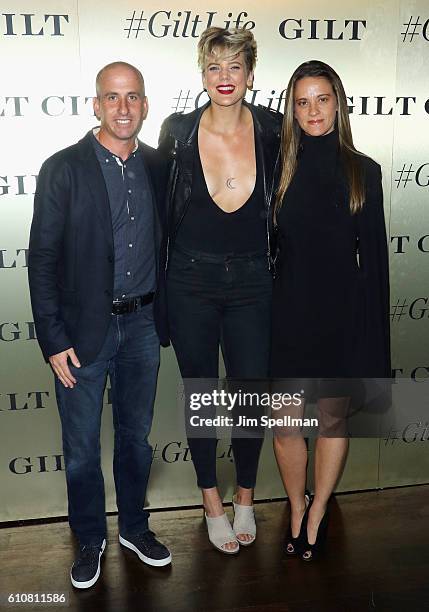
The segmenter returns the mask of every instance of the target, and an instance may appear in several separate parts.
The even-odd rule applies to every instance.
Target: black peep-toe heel
[[[303,526],[305,522],[305,530],[306,528],[306,522],[305,518],[308,512],[308,510],[311,504],[310,493],[306,490],[305,495],[306,508],[301,522],[300,531],[297,537],[293,537],[292,533],[291,522],[290,520],[289,524],[285,539],[285,551],[288,556],[294,556],[298,554],[303,537]]]
[[[300,543],[301,550],[300,552],[302,560],[307,562],[316,559],[323,551],[325,547],[329,521],[329,513],[327,508],[319,525],[316,540],[314,544],[310,544],[308,541],[307,527],[308,517],[308,513],[305,527],[304,536],[305,542]]]

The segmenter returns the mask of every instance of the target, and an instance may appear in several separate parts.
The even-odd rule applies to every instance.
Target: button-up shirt
[[[113,232],[114,254],[114,299],[121,299],[143,295],[155,290],[156,284],[155,257],[154,206],[152,195],[140,150],[136,147],[128,159],[124,161],[104,147],[98,140],[94,131],[93,144],[105,180],[110,206]]]

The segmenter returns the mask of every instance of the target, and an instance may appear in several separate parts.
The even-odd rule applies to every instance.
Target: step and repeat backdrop
[[[332,65],[342,77],[347,92],[355,145],[382,164],[391,269],[391,321],[394,376],[420,383],[429,376],[429,7],[427,0],[325,0],[277,1],[235,0],[199,3],[174,0],[167,2],[128,0],[98,3],[85,0],[2,0],[0,15],[0,135],[0,484],[1,490],[0,521],[58,516],[67,514],[61,438],[51,371],[43,360],[37,344],[27,285],[27,249],[35,186],[39,169],[46,156],[76,141],[97,122],[91,110],[95,76],[100,67],[114,60],[129,61],[144,73],[150,109],[140,137],[155,146],[162,120],[173,111],[189,112],[206,101],[196,61],[196,43],[201,32],[210,25],[229,27],[243,26],[253,30],[258,43],[258,60],[254,88],[247,96],[249,102],[282,110],[286,84],[296,66],[307,59],[320,59]],[[172,349],[163,349],[152,436],[153,466],[147,503],[153,508],[177,506],[201,502],[182,426],[177,418],[178,370]],[[374,489],[429,481],[429,422],[412,420],[406,426],[383,439],[352,440],[349,462],[337,490]],[[264,445],[256,498],[276,498],[284,495],[272,454],[270,439]],[[115,510],[112,470],[112,427],[109,394],[106,390],[102,438],[108,509]],[[226,498],[232,494],[233,460],[228,440],[219,443],[218,463],[221,486]]]

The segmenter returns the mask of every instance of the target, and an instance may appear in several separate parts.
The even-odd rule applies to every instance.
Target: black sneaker
[[[106,541],[104,538],[100,545],[83,545],[80,547],[78,556],[73,565],[70,573],[72,585],[77,588],[84,589],[93,586],[100,576],[100,560],[106,545]]]
[[[119,540],[122,545],[128,548],[136,553],[141,561],[149,565],[158,567],[168,565],[171,561],[171,555],[167,547],[155,539],[155,534],[149,530],[148,531],[128,537],[127,539],[119,535]]]

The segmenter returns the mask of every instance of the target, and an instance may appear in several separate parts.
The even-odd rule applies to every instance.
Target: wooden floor
[[[67,594],[67,604],[63,606],[24,605],[10,608],[3,605],[1,610],[47,610],[93,612],[152,612],[235,611],[256,612],[362,612],[369,610],[388,612],[427,612],[429,608],[429,485],[337,496],[332,502],[328,549],[324,559],[310,564],[282,555],[282,539],[289,518],[285,501],[257,504],[258,540],[254,545],[241,551],[237,557],[227,557],[214,549],[208,541],[200,509],[152,513],[151,525],[161,540],[168,544],[173,554],[173,566],[159,569],[144,566],[131,551],[121,549],[117,540],[116,517],[109,517],[109,537],[100,580],[88,591],[75,591],[69,583],[69,568],[74,558],[73,541],[66,522],[0,528],[0,593],[58,592]]]

